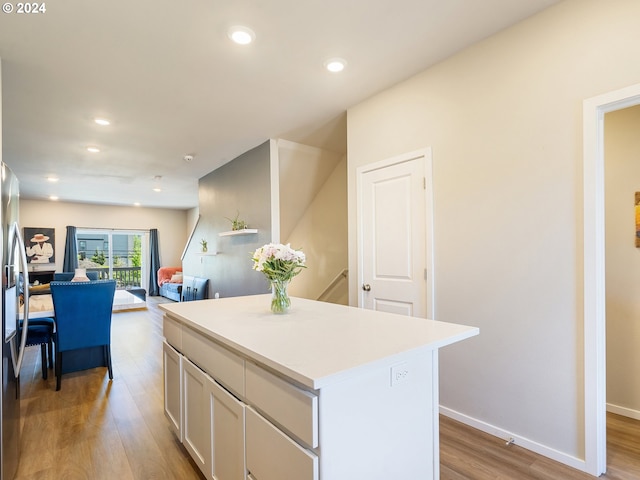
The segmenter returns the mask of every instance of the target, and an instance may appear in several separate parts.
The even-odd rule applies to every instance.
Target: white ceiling
[[[2,61],[2,86],[3,160],[20,177],[22,198],[46,198],[54,193],[63,201],[160,207],[189,208],[197,205],[197,179],[269,138],[283,138],[339,152],[346,152],[345,109],[423,70],[462,49],[557,2],[553,0],[179,0],[60,0],[46,3],[46,12],[37,14],[0,13],[0,57]],[[236,46],[226,37],[229,25],[248,25],[256,34],[256,41],[250,46]],[[347,59],[348,68],[336,75],[323,70],[324,60],[335,56]],[[109,118],[113,125],[101,128],[91,121],[97,116]],[[88,145],[96,145],[103,151],[92,155],[85,150]],[[55,185],[45,181],[50,174],[61,178]],[[189,153],[196,157],[188,164],[182,158]],[[158,194],[151,190],[157,183],[164,190]]]

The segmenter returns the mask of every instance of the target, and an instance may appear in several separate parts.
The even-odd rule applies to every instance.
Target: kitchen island
[[[478,334],[477,328],[361,309],[297,298],[293,298],[291,312],[283,316],[270,313],[270,295],[251,296],[159,305],[165,312],[163,330],[165,338],[164,351],[165,411],[175,432],[208,479],[268,480],[439,479],[438,402],[438,349]]]

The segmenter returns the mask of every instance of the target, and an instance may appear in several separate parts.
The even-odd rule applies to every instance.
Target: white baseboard
[[[640,411],[629,408],[607,403],[606,408],[607,412],[609,412],[638,420],[640,420]]]
[[[531,451],[581,471],[587,472],[585,460],[577,458],[554,449],[489,424],[440,405],[440,413],[443,415],[484,432],[504,440],[506,444],[510,442]]]

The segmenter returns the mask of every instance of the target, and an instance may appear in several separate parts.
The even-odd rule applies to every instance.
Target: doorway
[[[359,307],[425,318],[434,318],[433,291],[433,217],[432,208],[431,149],[423,149],[364,166],[357,170],[358,214],[358,241],[359,263],[358,282],[360,286],[358,301]]]
[[[606,334],[605,251],[604,198],[604,117],[606,113],[611,112],[640,104],[640,84],[585,100],[583,105],[584,159],[583,167],[584,175],[584,245],[583,260],[584,284],[583,288],[584,308],[584,351],[585,425],[585,455],[586,471],[596,477],[606,472]]]
[[[638,286],[640,282],[640,236],[637,227],[640,222],[640,140],[637,129],[640,125],[640,104],[635,106],[610,112],[605,115],[604,128],[605,158],[605,241],[606,347],[606,399],[608,419],[612,413],[640,421],[640,380],[636,380],[640,363],[640,323],[640,304],[638,300]],[[607,430],[607,442],[611,440]]]

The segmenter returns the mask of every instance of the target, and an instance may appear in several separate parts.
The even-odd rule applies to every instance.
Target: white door
[[[375,164],[365,166],[358,170],[358,209],[360,230],[359,241],[360,263],[360,287],[359,305],[365,308],[419,317],[433,317],[432,292],[432,212],[430,167],[431,163],[430,150],[426,149],[397,157]]]

